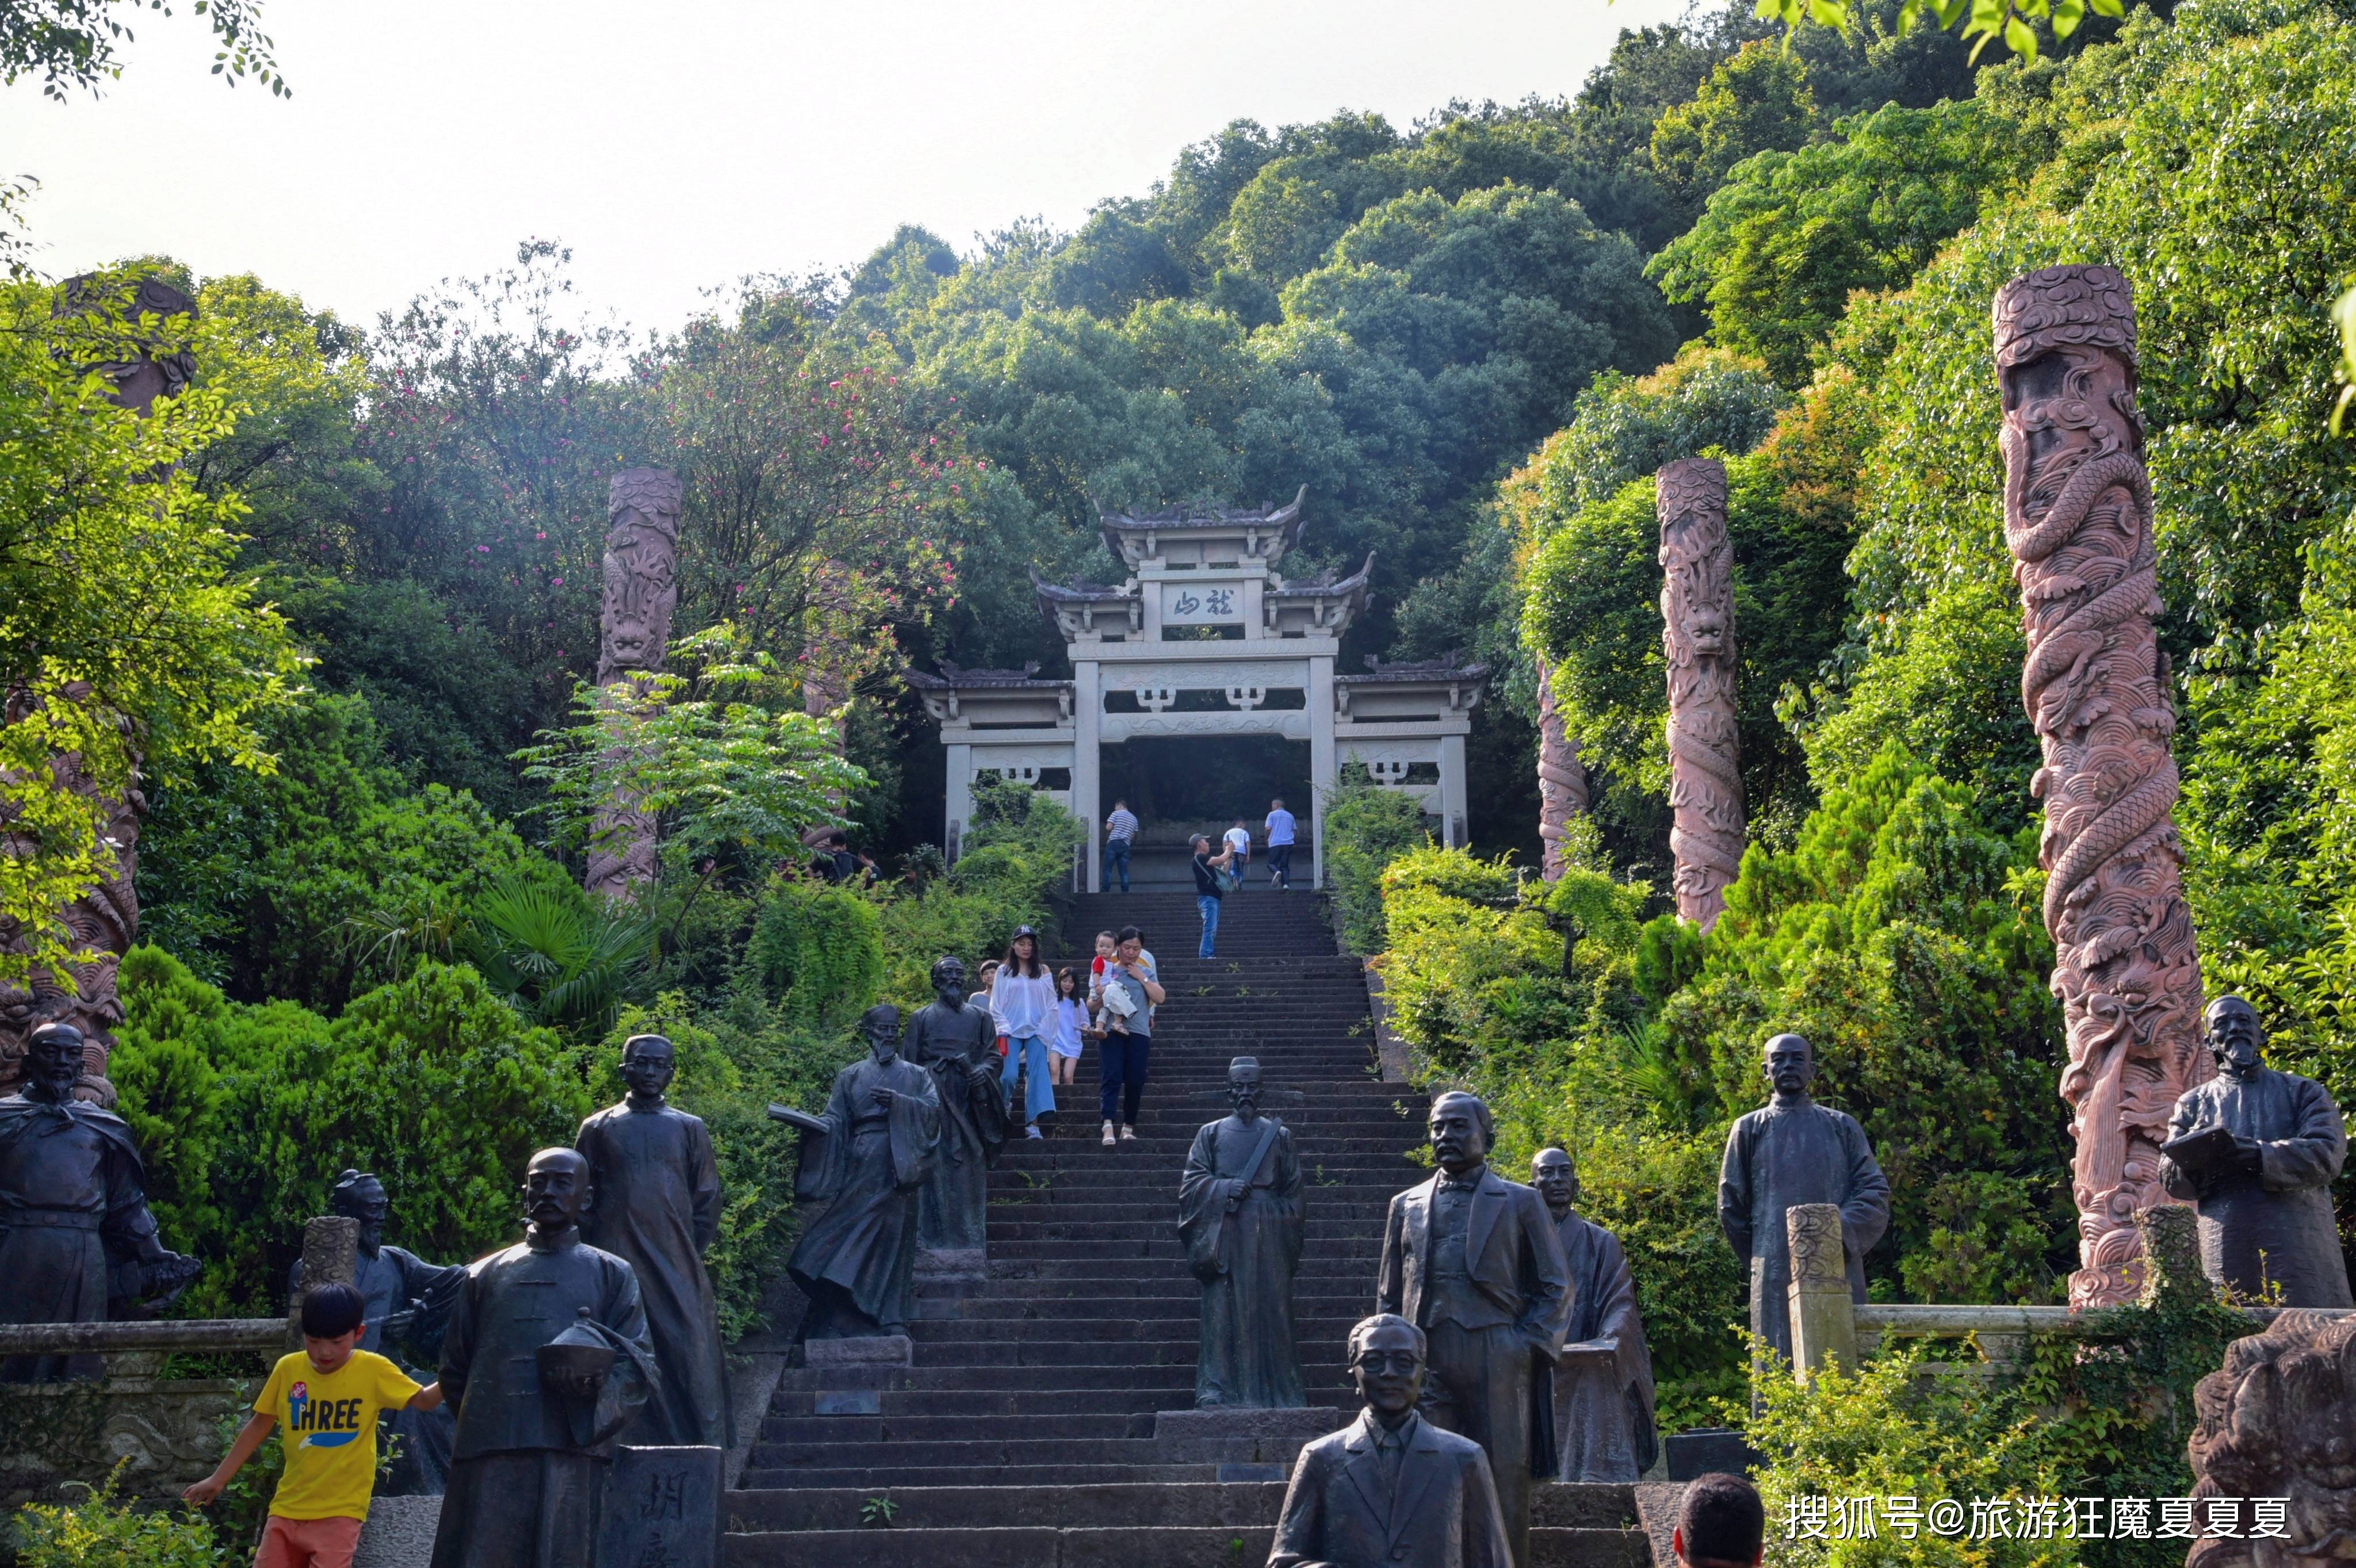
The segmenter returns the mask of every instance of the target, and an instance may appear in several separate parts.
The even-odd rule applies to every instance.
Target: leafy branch
[[[2123,0],[1904,0],[1898,17],[1901,35],[1912,32],[1928,12],[1942,30],[1959,27],[1964,39],[1977,38],[1970,57],[1975,63],[1988,43],[2001,36],[2010,52],[2031,63],[2039,55],[2037,23],[2049,27],[2057,39],[2067,39],[2090,12],[2116,19],[2124,16]],[[1847,33],[1854,19],[1850,0],[1756,0],[1755,14],[1794,31],[1805,21]]]

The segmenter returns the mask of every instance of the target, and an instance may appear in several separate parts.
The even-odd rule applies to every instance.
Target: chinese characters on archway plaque
[[[1170,624],[1188,623],[1200,624],[1240,621],[1243,611],[1241,590],[1230,585],[1200,587],[1167,584],[1163,586],[1162,620]]]

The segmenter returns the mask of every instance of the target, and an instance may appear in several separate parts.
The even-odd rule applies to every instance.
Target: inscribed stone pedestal
[[[717,1568],[723,1522],[722,1505],[724,1450],[710,1445],[627,1445],[618,1450],[608,1488],[600,1553],[603,1568]]]

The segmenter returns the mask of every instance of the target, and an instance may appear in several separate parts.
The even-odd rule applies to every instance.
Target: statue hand
[[[2235,1139],[2237,1168],[2244,1172],[2254,1174],[2260,1172],[2263,1165],[2263,1152],[2261,1144],[2254,1138],[2237,1135]]]
[[[898,1097],[897,1091],[886,1087],[878,1086],[872,1090],[872,1096],[875,1103],[887,1109],[892,1106]]]

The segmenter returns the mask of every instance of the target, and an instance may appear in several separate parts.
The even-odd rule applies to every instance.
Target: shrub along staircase
[[[1226,899],[1216,959],[1200,960],[1194,900],[1184,893],[1086,895],[1066,924],[1068,947],[1084,951],[1098,929],[1141,926],[1165,986],[1137,1141],[1100,1146],[1094,1049],[1076,1087],[1058,1090],[1058,1125],[1045,1140],[1012,1142],[992,1175],[987,1281],[973,1294],[926,1298],[913,1326],[914,1368],[787,1371],[737,1490],[726,1497],[730,1568],[1258,1568],[1266,1559],[1293,1452],[1238,1440],[1226,1455],[1178,1452],[1155,1438],[1155,1412],[1192,1408],[1199,1293],[1175,1234],[1177,1182],[1194,1130],[1225,1112],[1226,1068],[1234,1055],[1257,1055],[1271,1093],[1267,1106],[1292,1129],[1307,1181],[1307,1238],[1296,1287],[1297,1322],[1310,1401],[1344,1423],[1355,1408],[1344,1369],[1345,1332],[1371,1309],[1387,1201],[1421,1176],[1405,1154],[1419,1144],[1419,1095],[1376,1079],[1365,986],[1357,961],[1334,956],[1320,898],[1253,887]],[[1541,1487],[1533,1550],[1537,1564],[1636,1568],[1650,1560],[1626,1487]]]

